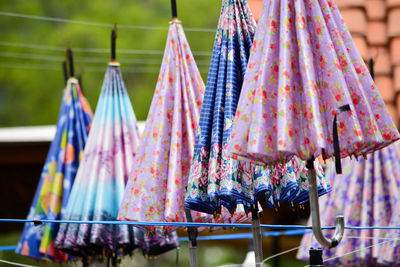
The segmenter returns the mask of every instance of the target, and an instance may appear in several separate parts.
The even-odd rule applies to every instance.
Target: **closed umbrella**
[[[248,162],[242,162],[228,157],[227,150],[232,129],[232,124],[241,90],[255,31],[256,24],[245,0],[223,0],[222,6],[204,98],[204,104],[201,110],[199,128],[197,132],[194,155],[185,202],[185,207],[190,209],[212,214],[221,212],[223,206],[232,213],[236,210],[237,204],[248,211],[261,198],[265,197],[270,207],[278,206],[280,202],[287,201],[294,203],[303,203],[307,198],[307,173],[304,163],[297,159],[293,159],[286,165],[281,164],[277,166],[256,165]],[[322,194],[329,190],[328,186],[323,179],[323,174],[317,162],[320,193]]]
[[[60,113],[58,119],[55,137],[52,142],[42,171],[40,180],[28,215],[28,219],[35,220],[41,220],[45,219],[54,220],[64,219],[65,210],[80,162],[86,142],[92,119],[92,113],[89,105],[82,94],[78,81],[73,76],[73,70],[72,53],[69,49],[71,76],[66,75],[66,85],[63,96]],[[69,259],[68,255],[54,248],[54,242],[59,228],[59,224],[44,224],[36,226],[32,223],[26,223],[16,251],[16,253],[42,260],[48,260],[58,262],[63,262]]]
[[[138,152],[133,162],[131,175],[126,189],[119,213],[119,220],[148,221],[184,222],[187,220],[184,206],[184,197],[188,180],[189,169],[192,161],[196,129],[198,125],[199,113],[202,102],[204,90],[204,85],[183,30],[181,23],[174,15],[169,28],[166,46],[160,72],[155,91]],[[225,216],[214,219],[212,215],[192,211],[191,218],[194,222],[227,222],[239,217],[232,218],[228,212]],[[170,231],[175,227],[163,227],[141,226],[146,229],[159,232]]]
[[[343,217],[337,217],[338,227],[333,239],[329,240],[322,235],[320,229],[318,203],[315,178],[315,169],[311,161],[320,155],[325,158],[335,156],[337,170],[340,174],[340,159],[349,155],[360,156],[372,152],[390,144],[399,138],[399,134],[385,107],[384,103],[361,57],[358,52],[334,2],[329,0],[292,1],[286,0],[265,0],[253,45],[233,126],[228,152],[235,158],[261,164],[272,164],[289,161],[295,155],[308,162],[310,194],[314,233],[319,242],[328,247],[336,246],[340,241],[343,230]]]
[[[116,34],[113,29],[112,38],[112,57],[107,69],[94,117],[92,128],[88,140],[67,207],[64,218],[68,220],[95,221],[112,221],[117,219],[118,209],[122,199],[131,166],[136,153],[140,137],[134,112],[122,78],[119,64],[115,59],[115,42]],[[134,234],[138,229],[127,225],[93,224],[83,224],[63,223],[57,236],[56,247],[69,253],[86,259],[90,256],[99,256],[103,255],[116,258],[122,251],[122,255],[131,253],[135,248],[140,247],[142,241],[134,240],[140,238]],[[176,247],[176,234],[169,237],[161,236],[159,240],[171,248]]]

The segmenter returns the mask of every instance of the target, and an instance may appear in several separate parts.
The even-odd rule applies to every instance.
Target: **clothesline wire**
[[[66,59],[64,57],[58,56],[42,55],[27,53],[2,52],[0,53],[0,57],[12,58],[21,59],[29,59],[38,60],[53,61],[60,62]],[[161,65],[161,59],[145,59],[143,58],[139,59],[135,58],[133,59],[118,59],[118,63],[131,64],[140,64],[147,65],[154,64]],[[104,57],[78,57],[74,58],[74,62],[93,63],[106,63],[111,59]],[[196,62],[198,66],[203,65],[209,65],[210,62],[207,60],[198,60]]]
[[[374,247],[375,246],[381,245],[388,242],[393,241],[400,240],[400,239],[396,238],[389,238],[371,237],[351,236],[343,236],[343,238],[362,239],[389,239],[389,240],[382,242],[366,247],[362,248],[346,253],[342,255],[329,258],[323,261],[329,261],[334,259],[339,258],[356,253],[363,250]],[[282,255],[289,253],[298,249],[303,246],[297,246],[299,247],[292,248],[278,253],[268,257],[262,261],[264,263],[269,260]]]
[[[37,49],[51,51],[60,51],[65,52],[67,47],[57,46],[51,46],[35,44],[25,43],[19,43],[4,41],[0,41],[0,45],[2,46],[17,47],[33,49]],[[129,54],[152,55],[163,55],[165,50],[150,50],[128,49],[117,49],[117,54]],[[72,47],[72,51],[80,53],[80,52],[87,53],[98,53],[109,54],[111,49],[107,48],[76,48]],[[208,51],[193,51],[193,55],[198,56],[211,56],[212,53]]]
[[[5,263],[11,265],[25,267],[38,267],[33,265],[28,265],[15,262],[8,261],[0,259],[0,262]]]
[[[0,62],[0,68],[19,69],[24,69],[43,70],[56,71],[60,71],[61,68],[57,66],[51,65],[36,64],[16,63],[4,62]],[[148,68],[136,67],[138,68],[132,67],[124,67],[122,70],[123,73],[159,73],[160,69],[155,67],[153,68],[146,67]],[[80,68],[77,69],[79,69],[83,72],[92,73],[97,73],[95,72],[104,73],[105,71],[105,67],[84,67]],[[206,71],[209,69],[201,69],[201,68],[198,70],[202,71]]]
[[[262,263],[264,263],[272,259],[277,257],[291,252],[296,250],[300,248],[302,246],[297,246],[299,247],[292,248],[276,254],[268,257],[265,259],[264,259]]]
[[[93,224],[116,225],[121,225],[144,226],[164,226],[187,227],[204,227],[235,228],[250,228],[253,226],[250,224],[234,223],[203,223],[175,222],[148,222],[126,221],[90,221],[68,220],[51,220],[45,219],[41,220],[23,219],[0,219],[0,223],[24,223],[29,222],[41,224],[42,223],[61,223],[84,224]],[[274,225],[260,224],[262,229],[292,230],[308,229],[312,229],[312,226],[296,225]],[[357,230],[370,230],[374,229],[391,230],[400,230],[400,226],[345,226],[344,229]],[[324,227],[320,227],[324,230],[333,230],[336,228],[333,226],[328,226]]]
[[[14,63],[10,63],[0,62],[0,68],[19,69],[45,70],[54,71],[60,71],[61,69],[60,67],[44,65],[40,64],[36,64]],[[159,73],[160,69],[158,68],[131,68],[127,67],[129,68],[123,68],[122,71],[124,73]],[[80,69],[86,73],[104,73],[105,71],[105,67],[85,67]]]
[[[360,239],[387,239],[389,240],[376,244],[363,248],[357,249],[357,250],[346,253],[343,255],[330,258],[325,260],[325,261],[329,261],[334,259],[336,258],[340,258],[348,255],[353,254],[362,250],[366,249],[379,245],[381,245],[387,242],[393,241],[400,240],[400,239],[396,238],[389,238],[371,237],[351,236],[343,236],[343,238]],[[276,257],[289,253],[298,249],[303,246],[297,246],[299,247],[292,248],[278,253],[268,257],[267,258],[263,260],[263,263]]]
[[[84,25],[89,26],[94,26],[111,28],[114,27],[114,24],[105,23],[97,22],[81,21],[62,18],[54,17],[42,16],[25,14],[10,12],[0,11],[0,15],[3,16],[22,18],[29,19],[45,21],[49,21],[63,23],[67,23]],[[141,25],[131,25],[117,24],[117,27],[121,29],[149,30],[164,30],[162,31],[168,30],[168,27],[159,26]],[[400,34],[371,33],[351,32],[352,36],[360,36],[364,37],[371,36],[376,36],[399,37]],[[195,27],[184,27],[185,32],[196,32],[215,33],[216,29],[205,28]]]
[[[125,221],[89,221],[67,220],[49,220],[45,219],[41,220],[21,219],[0,219],[0,223],[26,223],[28,222],[41,224],[42,223],[61,223],[84,224],[93,224],[116,225],[120,225],[143,226],[163,226],[186,227],[199,227],[238,228],[250,228],[253,226],[250,224],[234,223],[203,223],[173,222],[147,222]],[[293,225],[267,225],[263,224],[260,228],[267,229],[278,229],[282,230],[297,229],[311,229],[311,226]],[[330,229],[335,227],[326,227],[323,229]]]
[[[38,20],[65,23],[77,24],[91,26],[105,27],[110,28],[114,27],[114,24],[111,24],[98,22],[80,21],[54,17],[42,16],[24,14],[0,11],[0,16],[5,16],[21,18]],[[118,29],[125,29],[148,30],[164,30],[162,31],[168,30],[168,27],[159,26],[141,25],[131,25],[117,24]],[[186,32],[197,32],[214,33],[217,31],[214,29],[204,28],[188,27],[184,27]]]
[[[349,252],[348,252],[344,254],[339,256],[335,256],[327,259],[323,261],[325,262],[330,261],[335,259],[344,257],[358,252],[363,250],[368,249],[373,247],[382,245],[386,243],[390,242],[390,240],[386,240],[388,241],[385,241],[375,244],[365,247]]]
[[[371,237],[351,236],[343,236],[343,238],[358,239],[378,239],[376,240],[383,239],[387,241],[382,242],[366,247],[355,250],[344,254],[339,256],[332,257],[324,261],[329,261],[334,259],[343,257],[348,255],[353,254],[362,250],[374,247],[375,246],[381,245],[390,241],[395,241],[400,239],[396,238],[392,238],[376,237],[375,236]],[[272,259],[285,254],[289,253],[298,249],[303,246],[297,246],[299,247],[292,248],[275,254],[268,257],[264,259],[262,263],[264,263]],[[285,232],[279,231],[274,231],[283,235],[287,234],[291,235],[292,232],[297,234],[301,234],[300,233],[297,229],[291,232],[290,230]],[[31,265],[26,265],[13,262],[3,261],[5,260],[0,260],[0,262],[8,263],[9,264],[19,266],[26,266],[31,267]],[[241,264],[232,264],[230,265],[222,265],[220,266],[227,267],[232,267],[241,266]],[[225,236],[223,235],[218,235],[214,236],[208,236],[211,237],[216,237]],[[219,239],[211,238],[213,239],[208,239],[211,240],[217,240]],[[14,246],[7,246],[7,248],[10,247],[15,248]],[[225,235],[228,236],[235,236],[233,235]],[[198,238],[204,237],[206,236],[201,236]],[[236,234],[238,236],[242,234]],[[251,235],[250,233],[247,235]]]

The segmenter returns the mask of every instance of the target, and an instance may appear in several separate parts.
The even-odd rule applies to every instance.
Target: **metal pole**
[[[189,253],[190,267],[198,267],[197,248],[197,229],[194,227],[188,227],[189,242],[188,243],[189,249]],[[193,222],[190,210],[189,209],[185,209],[186,218],[188,222]]]
[[[280,251],[279,236],[274,236],[273,239],[273,255],[275,255],[279,253]],[[279,267],[280,265],[280,257],[275,257],[273,261],[273,267]]]
[[[257,205],[253,205],[252,214],[252,228],[254,247],[255,257],[256,267],[260,267],[263,266],[263,257],[262,244],[262,240],[260,222],[260,217],[258,213],[258,209]]]

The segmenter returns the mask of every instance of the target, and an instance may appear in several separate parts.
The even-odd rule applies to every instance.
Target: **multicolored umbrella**
[[[321,199],[320,206],[323,210],[321,216],[322,224],[328,226],[333,225],[335,221],[335,214],[344,214],[346,225],[357,226],[388,226],[395,216],[400,199],[400,144],[396,143],[370,155],[365,159],[351,159],[347,158],[343,160],[343,175],[337,175],[333,163],[328,168],[326,173],[332,185],[332,191]],[[346,230],[346,235],[341,243],[335,248],[329,250],[324,248],[324,258],[339,257],[333,260],[324,261],[324,265],[365,266],[377,265],[377,261],[384,254],[392,254],[391,258],[385,257],[385,263],[392,265],[399,262],[394,255],[399,252],[393,247],[388,246],[384,249],[378,244],[386,240],[377,238],[394,237],[398,235],[386,235],[387,230],[375,229],[371,230]],[[318,244],[312,237],[312,232],[303,237],[302,244],[298,254],[298,258],[308,261],[309,256],[308,249],[312,247],[317,248]],[[353,251],[358,252],[344,256],[343,255]],[[397,226],[400,221],[396,218]]]
[[[202,103],[204,85],[186,38],[180,21],[176,17],[171,21],[162,64],[157,84],[141,141],[139,150],[134,160],[132,171],[121,206],[118,220],[183,222],[187,220],[183,204],[191,161],[193,153],[195,129],[197,128],[200,107]],[[193,221],[209,222],[213,221],[213,216],[196,213],[192,213]],[[171,231],[172,227],[149,227],[143,228],[162,231],[166,230]]]
[[[287,0],[265,0],[254,42],[232,131],[232,139],[227,150],[236,157],[269,164],[287,161],[295,155],[305,160],[321,155],[326,158],[336,155],[337,160],[348,155],[364,155],[386,146],[399,138],[399,134],[385,107],[384,102],[352,40],[350,33],[344,24],[338,9],[332,0],[291,1]],[[334,142],[337,146],[335,153]]]
[[[232,128],[232,122],[235,114],[253,40],[256,24],[245,0],[224,0],[222,6],[205,93],[204,104],[201,111],[199,127],[197,134],[194,155],[185,202],[185,207],[191,209],[212,214],[220,211],[222,205],[232,212],[236,210],[237,204],[244,204],[245,209],[250,210],[251,204],[255,204],[259,198],[266,196],[267,204],[272,207],[286,200],[296,203],[302,203],[308,199],[307,180],[305,165],[297,159],[293,159],[290,163],[272,167],[234,160],[228,157],[227,150]],[[321,195],[330,189],[324,180],[321,167],[316,163],[320,171],[318,175]]]
[[[97,106],[92,127],[84,153],[81,165],[78,171],[65,214],[64,218],[68,220],[99,221],[109,221],[116,220],[118,211],[129,175],[130,167],[133,163],[133,159],[136,154],[140,137],[134,112],[122,78],[119,65],[116,61],[112,60],[107,69],[100,97]],[[121,250],[123,254],[130,253],[143,242],[144,246],[148,250],[148,243],[143,240],[139,240],[135,233],[139,229],[126,225],[80,224],[69,224],[63,223],[57,236],[56,247],[71,254],[84,257],[102,255],[115,257]],[[160,237],[159,242],[164,243],[171,248],[176,247],[176,233],[169,236]]]
[[[83,96],[78,82],[74,77],[70,77],[67,82],[62,101],[61,109],[57,124],[56,134],[51,144],[36,193],[28,215],[28,219],[37,220],[47,219],[54,220],[63,219],[70,194],[86,142],[92,119],[92,112],[89,105]],[[54,242],[59,228],[59,224],[44,224],[36,226],[32,223],[26,223],[20,240],[17,248],[16,253],[44,260],[59,262],[67,261],[70,256],[60,251],[54,249]]]

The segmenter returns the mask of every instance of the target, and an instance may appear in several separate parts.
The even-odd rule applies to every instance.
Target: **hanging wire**
[[[55,71],[59,71],[59,66],[57,67],[53,65],[33,64],[20,63],[0,62],[0,68],[21,69],[43,70]],[[127,73],[159,73],[160,69],[158,68],[141,68],[127,67],[129,68],[124,68],[122,72]],[[104,67],[82,67],[78,69],[80,69],[86,72],[100,73],[104,73]],[[203,72],[207,72],[209,70],[207,69],[199,69],[199,71]]]
[[[64,23],[78,24],[82,25],[103,27],[112,28],[114,24],[95,22],[82,21],[53,17],[33,15],[17,13],[10,12],[0,11],[0,16],[4,16],[21,18],[37,20]],[[159,26],[141,25],[122,25],[118,24],[118,28],[125,29],[148,30],[168,30],[168,27]],[[354,36],[360,36],[362,37],[373,36],[400,37],[400,34],[371,33],[349,32]],[[207,28],[189,27],[185,27],[185,32],[199,32],[214,33],[217,31],[214,29]]]
[[[324,262],[330,261],[335,259],[344,257],[361,251],[363,250],[372,248],[378,246],[382,245],[391,241],[392,240],[387,240],[389,241],[384,241],[376,244],[365,247],[349,252],[342,255],[329,258],[324,260]]]
[[[299,247],[292,248],[276,254],[268,257],[265,259],[264,259],[262,263],[264,263],[272,259],[277,257],[291,252],[294,251],[298,250],[301,246],[297,246]]]
[[[66,59],[63,57],[47,55],[42,55],[26,53],[2,52],[0,52],[0,57],[12,58],[21,59],[27,59],[38,60],[51,61],[60,62]],[[143,59],[119,59],[118,62],[128,64],[149,65],[153,64],[156,65],[161,65],[161,59],[147,59],[141,58]],[[89,57],[85,58],[78,58],[74,59],[75,62],[90,63],[108,63],[109,59],[104,57]],[[198,60],[196,62],[198,66],[203,66],[207,65],[208,66],[210,62],[207,60]]]
[[[16,63],[0,62],[0,68],[21,69],[43,70],[58,71],[59,71],[59,67],[40,64],[36,64]],[[161,70],[158,68],[128,68],[123,68],[123,72],[128,73],[157,73]],[[80,68],[85,72],[93,72],[104,73],[104,67],[83,67],[85,68]]]
[[[345,238],[354,239],[363,239],[380,240],[384,240],[395,241],[399,241],[400,239],[398,238],[382,237],[377,237],[373,236],[369,237],[351,236],[344,236]]]
[[[13,262],[0,259],[0,262],[5,263],[11,265],[17,266],[28,267],[38,267],[33,265],[29,265]]]
[[[34,44],[24,43],[19,43],[4,41],[0,41],[0,45],[2,46],[17,47],[35,49],[45,50],[52,51],[65,51],[65,47],[57,46],[51,46]],[[129,54],[152,55],[163,55],[165,50],[142,50],[122,49],[118,49],[118,54]],[[95,48],[73,48],[74,52],[98,53],[109,54],[109,49]],[[211,52],[205,51],[194,51],[192,55],[199,56],[211,56]]]
[[[0,11],[0,15],[5,16],[22,18],[38,20],[47,21],[77,24],[91,26],[95,26],[111,28],[115,25],[113,24],[102,23],[96,22],[92,22],[73,20],[61,18],[32,15],[16,13]],[[151,30],[164,30],[162,31],[168,30],[168,27],[153,26],[145,25],[126,25],[118,24],[118,28],[123,29]],[[216,29],[201,28],[185,27],[185,32],[200,32],[215,33]]]

